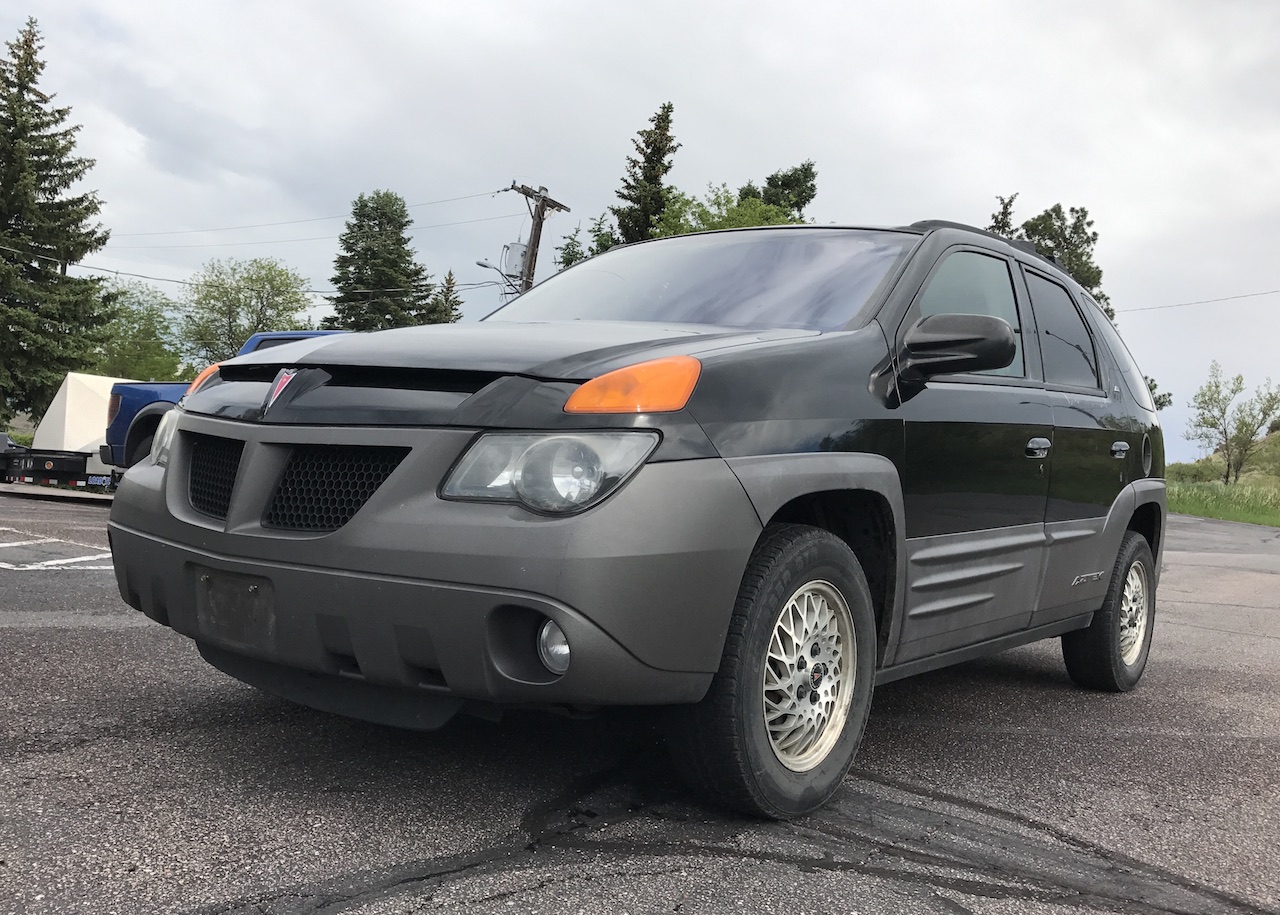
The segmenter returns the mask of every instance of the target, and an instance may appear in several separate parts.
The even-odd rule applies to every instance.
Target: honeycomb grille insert
[[[191,434],[189,487],[188,492],[190,504],[199,512],[221,520],[226,519],[233,489],[244,447],[244,441],[213,436]]]
[[[337,530],[347,523],[385,481],[408,453],[408,448],[341,446],[295,446],[263,521],[264,526],[280,529],[321,532]]]

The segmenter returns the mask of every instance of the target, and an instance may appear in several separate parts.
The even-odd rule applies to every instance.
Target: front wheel
[[[836,791],[856,754],[870,707],[875,673],[876,633],[873,606],[864,573],[850,548],[836,536],[817,528],[789,524],[768,527],[757,544],[743,579],[720,666],[706,697],[696,705],[675,711],[676,723],[670,744],[677,767],[692,786],[724,806],[754,815],[782,818],[803,814],[821,805]]]
[[[1123,538],[1106,597],[1088,628],[1062,635],[1062,652],[1069,675],[1079,686],[1111,692],[1127,692],[1136,686],[1146,667],[1154,625],[1155,597],[1155,572],[1153,555],[1145,538],[1130,530]]]

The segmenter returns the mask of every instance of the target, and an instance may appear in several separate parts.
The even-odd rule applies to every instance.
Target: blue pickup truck
[[[162,416],[178,402],[189,387],[189,382],[169,383],[128,382],[114,384],[109,400],[105,443],[100,447],[99,456],[103,463],[127,469],[150,453],[153,436]],[[252,335],[239,350],[240,355],[315,336],[344,333],[339,331],[297,330],[261,332]]]

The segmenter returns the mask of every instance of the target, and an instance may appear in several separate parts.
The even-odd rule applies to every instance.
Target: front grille
[[[304,531],[334,531],[346,524],[390,475],[408,453],[408,448],[349,446],[308,445],[295,447],[262,523],[267,527]]]
[[[190,455],[189,500],[193,508],[202,513],[224,521],[227,516],[232,492],[244,446],[244,441],[192,433],[189,437],[191,442]]]

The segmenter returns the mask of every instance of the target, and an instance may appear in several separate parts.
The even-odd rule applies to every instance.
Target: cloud
[[[90,181],[102,194],[114,242],[93,261],[124,270],[183,278],[212,256],[277,256],[325,288],[343,219],[198,235],[140,236],[133,234],[343,215],[357,193],[388,187],[416,203],[495,190],[515,179],[547,188],[574,211],[548,222],[539,275],[549,273],[552,245],[610,205],[635,133],[662,101],[674,101],[678,151],[672,181],[695,193],[711,182],[736,185],[811,158],[819,168],[819,194],[809,213],[818,222],[892,224],[936,217],[985,224],[998,195],[1019,191],[1018,214],[1024,218],[1056,202],[1087,206],[1096,222],[1105,288],[1121,309],[1280,288],[1275,262],[1280,136],[1280,4],[1181,0],[1053,5],[1017,2],[880,4],[731,2],[608,4],[587,2],[428,4],[227,0],[206,6],[147,0],[118,4],[66,0],[41,11],[48,66],[44,80],[82,125],[81,151],[98,159]],[[1120,327],[1140,363],[1180,405],[1166,414],[1174,459],[1195,453],[1181,437],[1186,402],[1215,358],[1255,384],[1271,371],[1271,348],[1252,342],[1277,338],[1279,296],[1120,317]],[[475,263],[528,230],[526,217],[416,231],[419,256],[437,276],[452,268],[464,283],[489,279]],[[412,210],[423,227],[523,213],[523,201],[508,193]],[[470,294],[468,313],[483,314],[497,297],[486,288]],[[23,16],[4,8],[0,31],[12,36]]]

